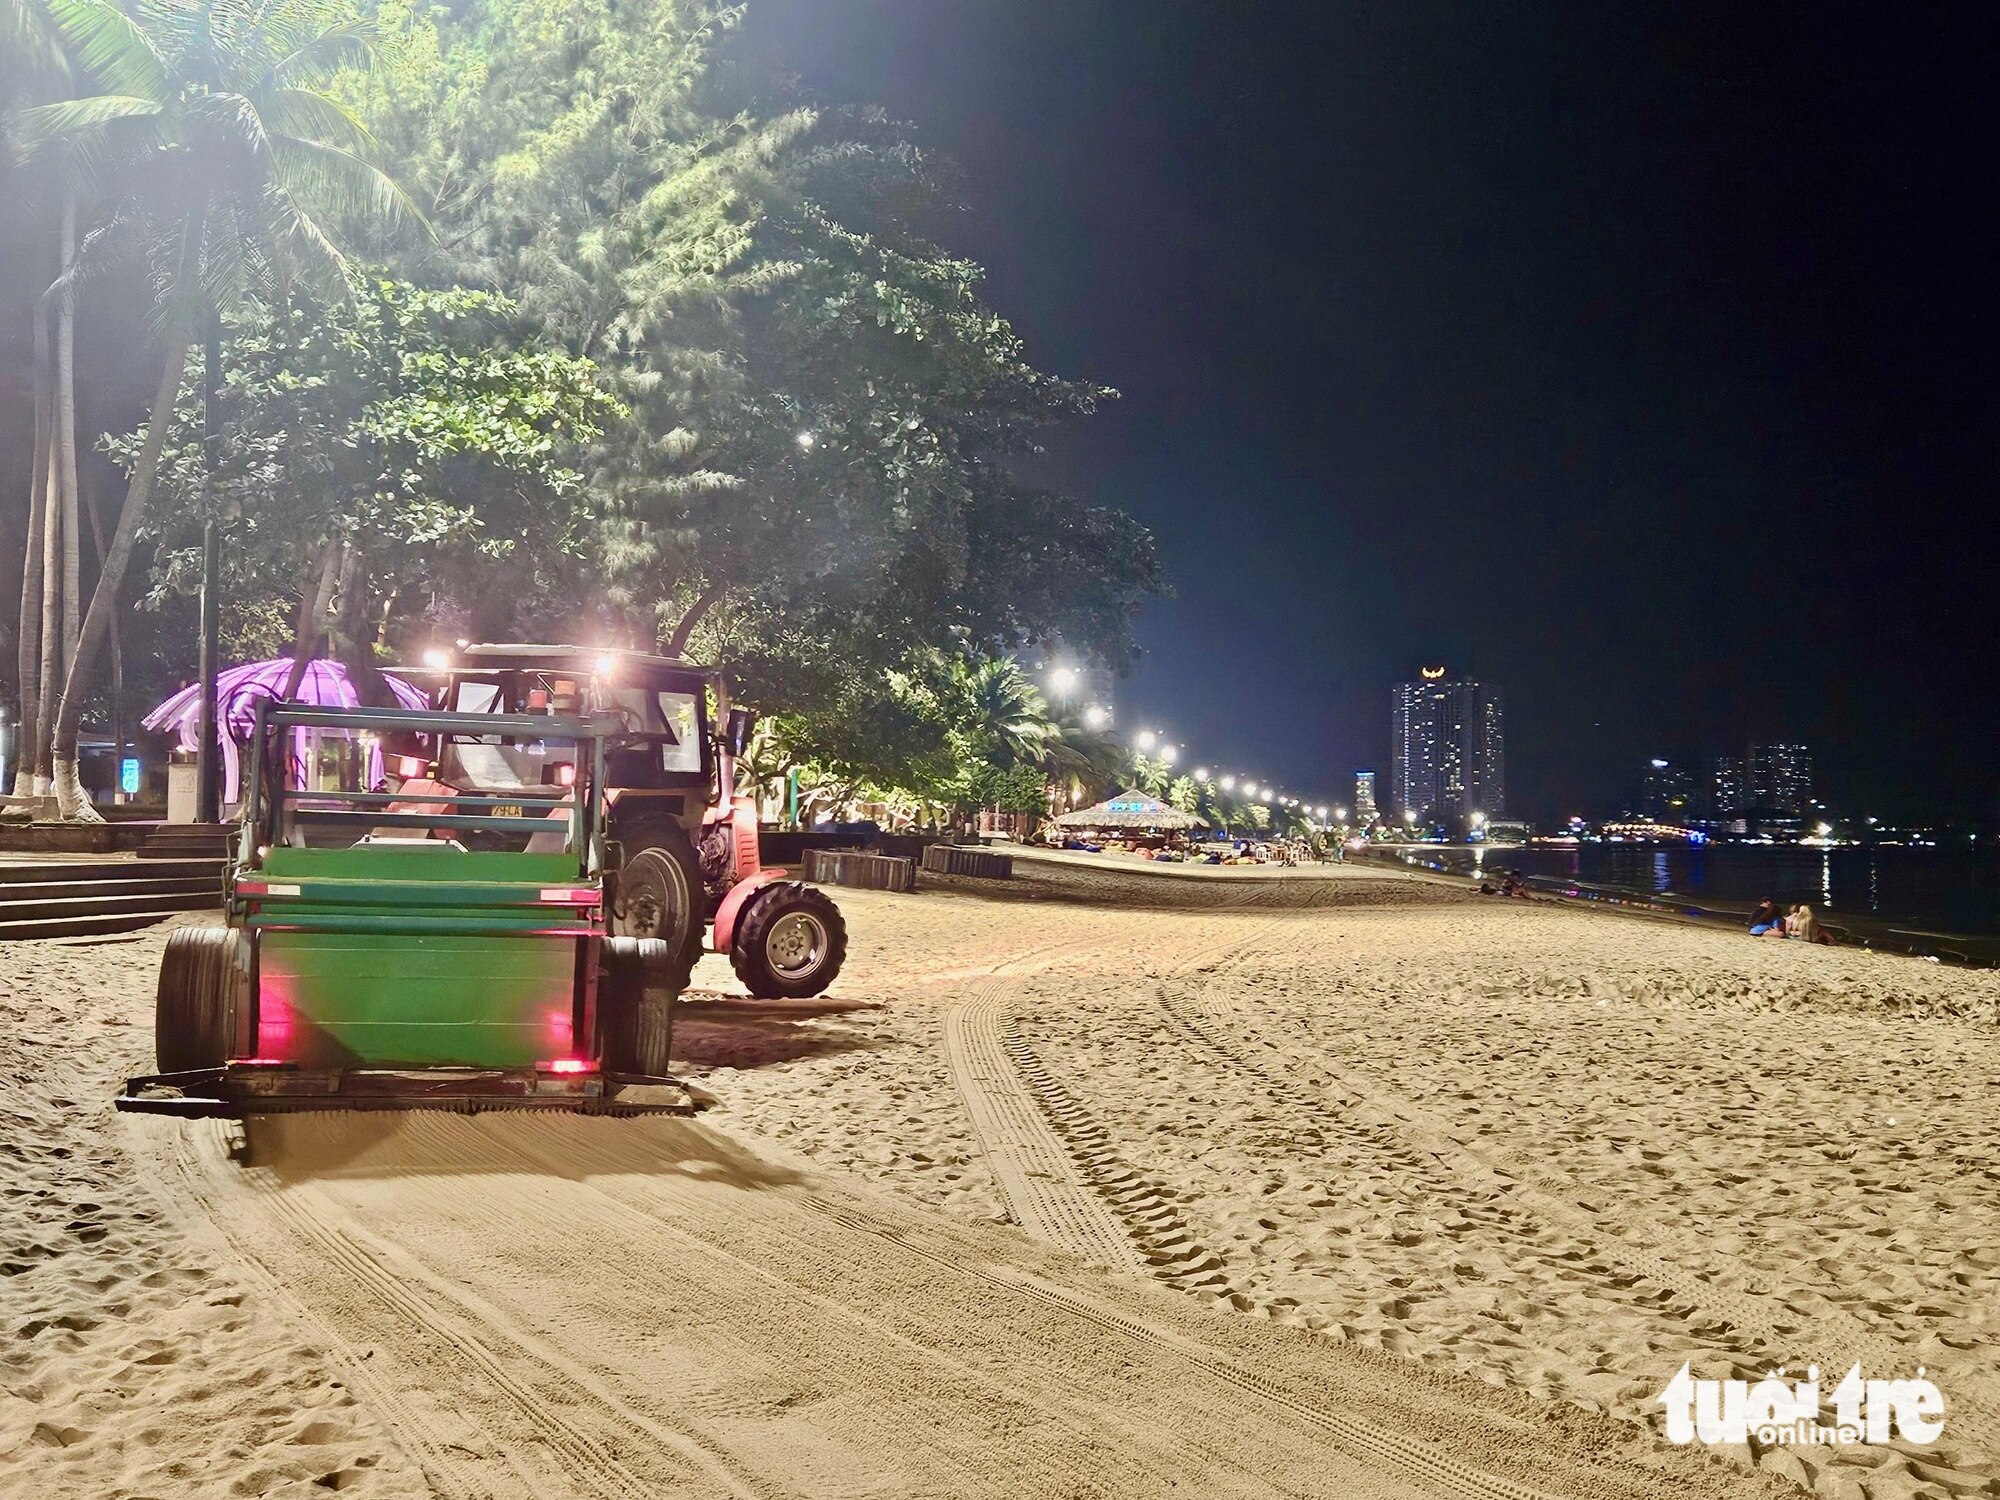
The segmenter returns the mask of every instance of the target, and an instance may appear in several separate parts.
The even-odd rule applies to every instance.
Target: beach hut
[[[217,675],[217,715],[223,761],[223,802],[232,804],[241,798],[241,778],[238,747],[252,735],[257,700],[275,696],[285,685],[292,667],[292,658],[276,658],[230,667]],[[358,756],[366,762],[358,768],[364,787],[373,787],[383,776],[379,747],[372,742],[358,743],[345,730],[293,730],[292,784],[302,790],[341,785],[342,776],[353,777],[345,763]],[[360,707],[360,700],[345,667],[333,660],[316,660],[308,664],[293,702],[320,707]],[[199,747],[199,683],[187,686],[156,707],[142,720],[146,729],[175,734],[177,748],[191,752]],[[401,708],[422,709],[430,706],[425,691],[388,671],[381,674]]]
[[[1120,831],[1143,833],[1177,832],[1208,826],[1203,818],[1179,810],[1159,799],[1133,789],[1127,789],[1098,804],[1059,816],[1052,821],[1064,829]]]

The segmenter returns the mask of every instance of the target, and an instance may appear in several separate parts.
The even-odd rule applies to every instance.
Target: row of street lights
[[[1224,794],[1239,794],[1243,799],[1299,811],[1300,816],[1317,821],[1323,828],[1332,826],[1329,819],[1345,824],[1348,809],[1327,804],[1312,804],[1306,799],[1280,793],[1276,787],[1226,773],[1215,777],[1207,767],[1196,767],[1191,774],[1196,784],[1211,784]],[[1169,766],[1178,763],[1183,747],[1166,740],[1165,736],[1150,728],[1141,728],[1134,737],[1134,749]],[[1050,670],[1048,680],[1059,702],[1066,704],[1082,675],[1073,667],[1057,665]],[[1110,712],[1103,705],[1092,704],[1084,710],[1085,725],[1097,731],[1110,724]]]

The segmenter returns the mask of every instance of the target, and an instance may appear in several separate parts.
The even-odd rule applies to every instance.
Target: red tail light
[[[595,1064],[591,1060],[576,1058],[557,1058],[537,1065],[538,1071],[559,1075],[577,1075],[595,1071]]]

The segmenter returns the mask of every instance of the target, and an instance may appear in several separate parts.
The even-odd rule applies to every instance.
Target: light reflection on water
[[[1539,846],[1498,850],[1458,850],[1447,856],[1458,868],[1485,873],[1517,868],[1527,873],[1683,896],[1702,905],[1747,910],[1766,896],[1783,904],[1808,903],[1831,914],[1870,915],[1895,923],[1944,932],[2000,934],[2000,853],[1901,847],[1819,849],[1794,846],[1585,844],[1577,847]]]

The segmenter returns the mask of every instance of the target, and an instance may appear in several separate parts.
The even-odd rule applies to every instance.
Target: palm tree
[[[991,764],[1002,770],[1047,764],[1061,735],[1038,688],[1014,660],[1002,659],[953,662],[951,680],[956,719]]]
[[[375,144],[352,114],[323,90],[333,73],[371,61],[368,33],[327,0],[163,0],[132,15],[108,0],[40,0],[65,48],[103,93],[20,110],[12,131],[28,153],[59,150],[80,187],[102,189],[103,207],[61,292],[115,251],[136,249],[149,263],[157,290],[153,322],[162,360],[142,445],[67,672],[54,726],[55,791],[64,817],[93,817],[76,779],[76,744],[81,711],[153,487],[191,345],[202,338],[212,445],[222,318],[252,297],[276,297],[301,278],[337,295],[345,292],[347,268],[323,218],[415,215],[402,191],[371,162]],[[213,621],[213,590],[206,590],[203,614]]]
[[[51,339],[49,297],[33,306],[33,367],[35,422],[18,638],[21,715],[14,792],[25,797],[47,791],[54,692],[65,653],[73,653],[77,634],[80,558],[78,542],[73,351],[74,312],[65,300],[54,305],[55,334]],[[62,96],[74,91],[75,71],[45,7],[37,0],[0,0],[0,79],[9,98],[28,99]],[[55,266],[58,279],[69,270],[76,246],[76,203],[73,191],[57,189]],[[23,201],[49,188],[48,173],[24,183]],[[0,122],[0,147],[11,164],[14,157],[8,121]]]

